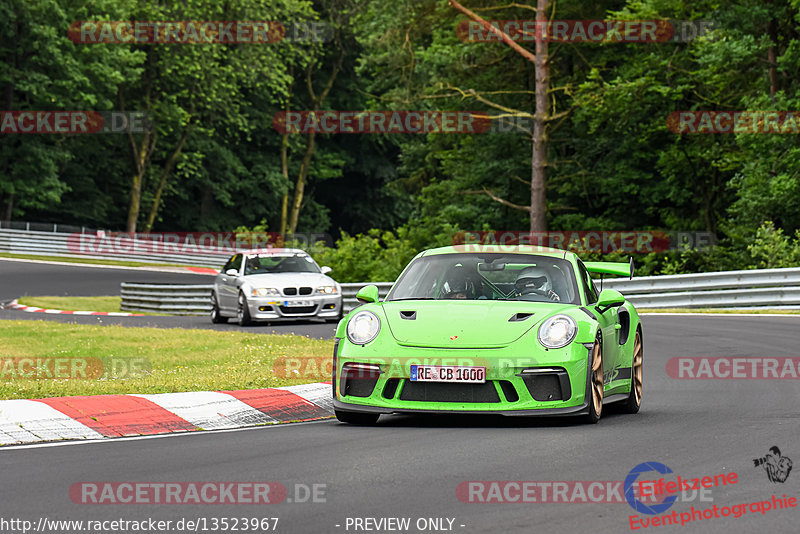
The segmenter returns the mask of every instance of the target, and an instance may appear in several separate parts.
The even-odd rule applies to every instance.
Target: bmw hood
[[[486,348],[501,347],[512,343],[553,313],[573,307],[565,304],[511,301],[462,300],[408,301],[389,301],[382,304],[388,326],[394,339],[402,345],[437,348]]]

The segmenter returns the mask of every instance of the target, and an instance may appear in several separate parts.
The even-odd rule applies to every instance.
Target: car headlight
[[[377,315],[368,311],[363,311],[355,314],[349,321],[346,329],[347,337],[353,344],[364,345],[375,339],[380,329],[380,321]]]
[[[329,286],[320,286],[316,288],[316,292],[322,294],[334,294],[338,293],[338,290],[336,286],[331,285]]]
[[[563,315],[556,315],[545,320],[539,328],[538,333],[539,342],[545,347],[552,349],[556,349],[564,347],[573,341],[577,333],[578,328],[575,320],[569,316]]]
[[[265,296],[280,295],[280,292],[275,288],[254,288],[250,291],[252,296]]]

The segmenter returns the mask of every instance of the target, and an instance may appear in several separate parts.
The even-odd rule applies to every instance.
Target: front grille
[[[515,402],[519,400],[519,397],[516,389],[511,382],[503,379],[500,383],[501,388],[505,397],[508,402]]]
[[[441,402],[468,403],[498,403],[500,399],[492,381],[481,384],[467,384],[424,382],[405,380],[399,399],[406,401]]]
[[[359,369],[348,369],[346,363],[342,373],[342,391],[344,396],[363,397],[369,397],[375,388],[380,375],[377,371],[372,372]]]
[[[387,380],[383,390],[383,397],[387,399],[393,399],[396,393],[400,380],[401,379],[396,378],[392,378]]]
[[[297,295],[297,288],[293,287],[288,287],[283,289],[284,295],[288,296]]]
[[[308,295],[312,293],[312,288],[310,287],[300,287],[299,290],[299,294],[302,295]]]
[[[308,314],[312,313],[316,310],[317,306],[313,304],[313,306],[292,307],[280,306],[279,308],[282,313],[288,315]]]
[[[557,374],[543,374],[538,376],[525,377],[524,381],[527,388],[532,397],[537,401],[557,401],[564,400],[561,388],[559,377]]]

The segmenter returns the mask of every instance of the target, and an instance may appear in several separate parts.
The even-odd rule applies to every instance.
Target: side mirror
[[[324,275],[328,274],[328,273],[332,272],[332,269],[328,266],[322,266],[320,269],[321,273]]]
[[[231,268],[226,271],[225,272],[226,275],[233,276],[237,276],[238,274],[238,270],[234,269]]]
[[[619,291],[612,289],[603,289],[598,297],[598,301],[595,307],[601,314],[613,307],[618,307],[625,303],[625,298]]]
[[[379,294],[378,287],[374,285],[369,285],[361,288],[357,293],[356,298],[359,302],[364,303],[371,303],[379,301]]]

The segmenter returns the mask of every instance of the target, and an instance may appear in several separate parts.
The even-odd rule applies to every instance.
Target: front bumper
[[[344,298],[340,295],[309,295],[298,297],[249,297],[247,302],[251,318],[255,320],[288,320],[300,318],[310,318],[331,319],[340,318]]]
[[[334,360],[334,378],[333,385],[334,407],[341,411],[387,414],[424,413],[496,414],[511,416],[562,416],[588,413],[588,388],[590,347],[576,342],[563,349],[544,351],[533,356],[519,356],[519,350],[511,346],[500,349],[466,349],[452,350],[396,346],[394,357],[382,358],[369,353],[369,347],[356,347],[341,339]],[[471,384],[411,381],[411,364],[477,366],[486,368],[486,381],[482,384]],[[354,371],[370,365],[371,372]]]

